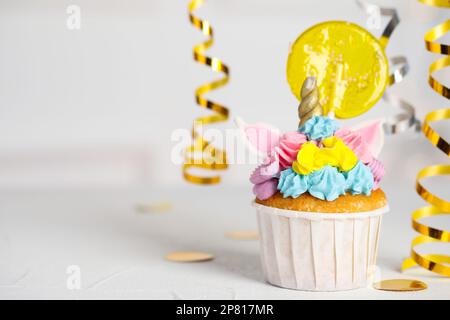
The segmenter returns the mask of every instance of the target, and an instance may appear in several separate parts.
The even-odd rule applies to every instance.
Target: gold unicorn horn
[[[300,126],[302,125],[314,115],[323,115],[323,110],[320,104],[319,99],[319,94],[317,86],[317,82],[315,77],[307,77],[304,82],[301,89],[301,102],[298,107],[298,115],[300,120],[299,125]]]

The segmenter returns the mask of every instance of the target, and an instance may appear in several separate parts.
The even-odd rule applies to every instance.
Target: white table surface
[[[425,270],[416,269],[403,274],[399,270],[402,258],[408,254],[410,241],[414,234],[410,227],[409,218],[411,211],[421,205],[420,198],[411,190],[403,190],[393,187],[385,189],[389,197],[391,209],[383,221],[378,263],[381,279],[410,278],[424,280],[430,288],[422,292],[401,293],[383,292],[368,288],[343,292],[304,292],[278,288],[264,282],[260,265],[258,242],[230,240],[224,236],[224,232],[238,230],[256,230],[256,221],[253,209],[250,205],[251,195],[249,188],[213,187],[199,187],[187,185],[183,188],[158,190],[150,188],[144,189],[29,191],[0,191],[0,299],[39,298],[46,299],[239,299],[450,299],[450,278],[437,276]],[[166,253],[182,250],[203,251],[214,254],[216,258],[212,261],[199,263],[175,263],[164,260]],[[135,206],[140,203],[155,203],[169,200],[173,207],[169,212],[156,214],[136,212]],[[71,265],[79,265],[81,273],[81,290],[67,289],[67,268]],[[204,196],[204,204],[199,200]]]

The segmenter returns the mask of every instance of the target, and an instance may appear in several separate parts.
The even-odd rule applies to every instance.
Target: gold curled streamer
[[[387,91],[383,94],[383,99],[389,104],[402,110],[402,112],[386,118],[383,127],[386,134],[395,134],[400,133],[414,126],[417,131],[420,130],[420,125],[415,113],[415,107],[408,102]],[[399,16],[396,9],[392,8],[388,8],[358,0],[356,0],[357,4],[366,12],[368,12],[373,8],[379,9],[380,14],[386,17],[390,17],[390,19],[383,31],[379,41],[385,49],[388,44],[391,36],[400,22]],[[388,85],[390,87],[402,81],[409,72],[409,64],[406,56],[396,56],[389,59],[391,63],[391,72]]]
[[[430,6],[443,7],[450,7],[449,0],[417,0],[422,3]]]
[[[193,14],[196,9],[203,5],[204,0],[192,0],[188,5],[189,19],[191,24],[202,32],[208,39],[201,43],[194,46],[193,51],[194,60],[199,63],[210,67],[213,71],[223,73],[225,76],[219,79],[202,85],[195,90],[195,96],[196,102],[200,107],[208,109],[216,113],[208,116],[200,117],[194,120],[192,131],[193,144],[184,151],[184,163],[182,169],[184,178],[189,182],[199,184],[215,184],[220,182],[220,175],[208,176],[200,176],[189,172],[191,168],[196,168],[215,171],[216,170],[222,170],[228,168],[226,152],[213,146],[210,141],[206,140],[200,132],[204,125],[228,120],[229,112],[225,106],[207,99],[203,96],[209,92],[227,84],[229,80],[229,69],[219,58],[207,56],[205,53],[214,43],[213,30],[210,24],[207,20],[202,20]]]
[[[433,242],[450,242],[450,231],[440,229],[431,227],[419,222],[420,219],[439,215],[450,214],[450,201],[445,200],[435,195],[420,183],[423,178],[441,175],[450,175],[450,165],[435,165],[426,167],[419,172],[416,179],[416,191],[430,206],[423,207],[413,212],[412,217],[412,228],[420,234],[412,241],[411,248],[411,257],[403,261],[402,271],[417,265],[433,272],[446,276],[450,276],[450,255],[434,254],[421,254],[416,251],[415,247],[422,244]],[[434,78],[433,73],[450,65],[450,45],[439,43],[435,41],[445,34],[450,30],[450,20],[447,21],[434,27],[424,35],[425,46],[428,51],[435,53],[447,55],[431,64],[429,69],[428,82],[432,89],[445,98],[450,99],[449,89]],[[427,114],[423,122],[422,131],[427,139],[435,146],[445,154],[450,157],[450,144],[443,138],[430,126],[430,122],[450,119],[450,108],[446,108],[433,111]],[[426,0],[418,0],[421,2],[431,6],[450,7],[450,1]]]

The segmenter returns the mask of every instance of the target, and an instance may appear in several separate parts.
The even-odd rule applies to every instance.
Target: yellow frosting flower
[[[341,171],[348,171],[352,169],[358,162],[358,158],[352,150],[348,147],[345,144],[341,139],[335,136],[333,136],[322,140],[322,143],[325,148],[321,149],[323,152],[332,154],[330,156],[335,158],[338,162],[337,168]]]
[[[320,150],[313,142],[307,142],[302,145],[300,150],[297,154],[297,160],[292,163],[292,168],[296,173],[305,175],[310,173],[321,168],[318,163],[317,165],[315,160]]]
[[[334,136],[322,140],[323,148],[319,148],[314,143],[310,142],[304,143],[297,155],[297,161],[293,161],[292,168],[298,174],[306,175],[318,170],[327,165],[336,167],[341,171],[349,171],[357,164],[358,158],[350,148],[348,148],[342,140]]]

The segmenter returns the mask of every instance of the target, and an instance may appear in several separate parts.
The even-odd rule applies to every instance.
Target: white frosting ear
[[[274,149],[274,148],[278,146],[280,138],[280,134],[279,130],[271,125],[263,123],[249,124],[245,123],[241,118],[237,117],[234,119],[244,141],[249,149],[250,150],[256,153],[261,157],[264,157],[271,153]]]
[[[384,132],[383,127],[384,119],[376,119],[374,120],[365,121],[349,128],[349,129],[358,133],[368,145],[371,153],[374,157],[378,157],[383,147],[384,143]]]

